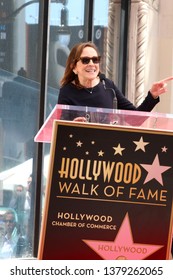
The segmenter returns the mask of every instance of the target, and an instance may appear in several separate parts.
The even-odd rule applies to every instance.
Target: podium
[[[166,114],[106,109],[60,105],[56,106],[35,137],[35,142],[47,142],[51,143],[50,159],[43,217],[39,246],[38,259],[65,260],[148,260],[165,260],[170,258],[172,239],[173,207],[173,115]],[[84,116],[87,122],[76,122],[72,120],[79,116]]]

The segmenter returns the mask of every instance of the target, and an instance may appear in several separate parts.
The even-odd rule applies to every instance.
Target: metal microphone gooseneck
[[[102,82],[105,90],[108,91],[106,90],[111,90],[113,94],[113,109],[117,109],[117,99],[115,91],[113,88],[107,88],[105,82],[105,75],[104,74],[100,74],[100,79]]]

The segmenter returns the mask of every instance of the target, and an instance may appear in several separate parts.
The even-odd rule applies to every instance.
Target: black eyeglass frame
[[[101,56],[95,56],[91,57],[83,56],[85,57],[80,57],[79,59],[82,63],[82,64],[86,65],[90,63],[91,59],[94,64],[99,64],[101,59]]]
[[[15,220],[4,220],[5,223],[11,223],[9,224],[14,223],[15,223]]]

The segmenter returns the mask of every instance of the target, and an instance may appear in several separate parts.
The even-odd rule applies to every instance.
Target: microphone
[[[99,76],[102,83],[106,91],[107,90],[111,90],[113,94],[113,109],[117,109],[117,99],[115,90],[112,88],[107,88],[106,85],[105,80],[106,78],[104,74],[100,73],[100,75]]]
[[[106,90],[105,81],[106,77],[105,76],[103,73],[100,73],[99,76],[100,80],[103,84],[103,85]]]

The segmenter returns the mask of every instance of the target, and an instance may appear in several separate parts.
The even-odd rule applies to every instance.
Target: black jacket
[[[137,108],[125,97],[111,80],[105,78],[105,85],[101,82],[97,85],[91,89],[86,89],[84,88],[80,89],[76,88],[76,86],[71,83],[62,87],[60,90],[58,101],[58,104],[72,105],[77,106],[82,106],[102,108],[106,108],[113,109],[113,101],[115,97],[117,100],[117,109],[125,110],[129,110],[146,111],[150,112],[155,106],[159,101],[159,97],[156,99],[154,99],[149,91],[147,95],[143,102]]]

